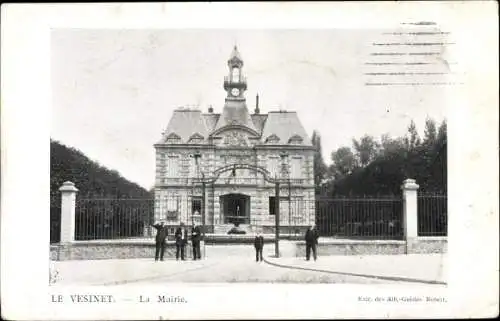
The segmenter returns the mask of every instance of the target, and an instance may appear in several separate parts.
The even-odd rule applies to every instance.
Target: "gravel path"
[[[224,251],[217,255],[213,252],[201,261],[180,261],[170,260],[159,262],[149,259],[79,261],[70,261],[52,262],[53,269],[57,271],[56,283],[61,284],[100,285],[136,285],[178,282],[197,283],[237,283],[241,282],[254,283],[349,283],[366,284],[419,283],[423,285],[438,286],[444,284],[445,266],[443,256],[431,255],[355,256],[340,256],[320,257],[317,262],[306,261],[302,258],[285,257],[277,259],[270,256],[270,252],[265,252],[265,262],[256,262],[252,251],[240,256],[241,252]]]

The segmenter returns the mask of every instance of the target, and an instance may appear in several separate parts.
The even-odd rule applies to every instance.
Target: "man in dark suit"
[[[263,252],[264,240],[263,236],[258,232],[254,240],[254,245],[256,252],[256,260],[258,263],[259,259],[261,262],[263,259]]]
[[[306,250],[306,260],[309,261],[310,259],[310,253],[312,249],[314,259],[316,262],[317,256],[317,251],[316,253],[317,247],[319,234],[314,226],[309,226],[305,234]]]
[[[176,253],[176,259],[179,260],[179,252],[180,254],[181,260],[185,260],[184,254],[185,246],[187,242],[188,234],[187,235],[187,230],[184,226],[184,223],[181,222],[180,227],[177,228],[175,233]]]
[[[167,226],[165,226],[163,220],[162,222],[154,224],[153,226],[156,230],[156,236],[155,240],[156,242],[155,261],[158,261],[159,257],[162,262],[164,259],[164,254],[166,243],[166,238],[168,234]]]
[[[201,235],[201,231],[199,225],[194,225],[192,229],[191,238],[192,242],[193,254],[193,260],[200,259],[201,259],[200,246]]]

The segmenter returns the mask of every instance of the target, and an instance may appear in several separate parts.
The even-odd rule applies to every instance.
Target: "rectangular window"
[[[276,197],[274,196],[270,196],[269,199],[269,214],[271,215],[275,215],[276,213]],[[283,205],[284,206],[283,202],[288,202],[288,197],[280,197],[280,209],[284,209]],[[281,210],[280,212],[282,212]]]
[[[302,217],[304,214],[304,201],[303,197],[293,197],[291,203],[291,208],[292,212],[291,215],[296,219]]]
[[[197,165],[196,167],[196,162],[195,158],[190,158],[189,163],[189,177],[194,178],[195,178],[198,176]]]
[[[269,198],[269,214],[271,215],[275,215],[276,213],[276,197],[272,196],[270,197]]]
[[[293,157],[291,160],[291,174],[290,178],[294,179],[298,179],[302,178],[302,158],[298,157]]]
[[[276,177],[276,176],[279,172],[279,157],[269,157],[267,161],[268,164],[267,169],[269,171],[272,178]]]
[[[167,220],[177,220],[179,212],[179,201],[178,197],[174,196],[169,196],[166,198],[167,212]]]
[[[193,197],[191,207],[191,212],[194,214],[201,214],[202,202],[202,198],[200,197]]]
[[[179,173],[179,157],[177,156],[169,156],[167,162],[167,177],[170,178],[175,178],[180,176]]]

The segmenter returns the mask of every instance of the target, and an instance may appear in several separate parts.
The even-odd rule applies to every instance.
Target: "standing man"
[[[192,241],[193,255],[193,260],[200,259],[201,259],[200,246],[201,235],[201,231],[199,225],[194,225],[192,229],[191,237]]]
[[[317,256],[317,249],[318,239],[319,235],[315,227],[316,226],[309,226],[307,230],[305,235],[306,249],[306,260],[309,261],[310,259],[310,253],[312,249],[314,259],[316,262]]]
[[[159,257],[162,262],[164,259],[164,252],[166,244],[166,238],[168,235],[168,231],[166,226],[165,226],[163,221],[152,226],[156,229],[156,236],[155,240],[156,242],[155,261],[158,261]]]
[[[184,226],[184,222],[181,222],[175,233],[176,251],[176,259],[179,260],[179,253],[180,251],[181,260],[185,260],[184,253],[185,246],[187,242],[187,230]]]
[[[254,240],[254,245],[256,252],[256,262],[264,260],[263,259],[263,254],[264,239],[262,235],[258,232]]]

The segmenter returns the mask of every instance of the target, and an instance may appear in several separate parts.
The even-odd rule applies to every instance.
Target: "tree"
[[[426,145],[430,145],[434,144],[437,138],[436,122],[431,118],[427,118],[425,123],[424,136],[424,144]]]
[[[443,120],[439,127],[437,137],[437,141],[440,142],[446,141],[447,135],[447,125],[446,120]]]
[[[331,172],[334,178],[338,179],[351,173],[357,166],[357,162],[355,156],[349,147],[342,147],[331,153],[331,159],[333,163],[330,168],[331,168]]]
[[[374,160],[378,153],[379,149],[379,144],[373,137],[368,135],[364,135],[360,140],[353,139],[353,144],[357,159],[361,167],[367,166],[370,162]]]
[[[315,130],[312,135],[312,143],[315,149],[313,162],[314,170],[314,183],[317,191],[319,191],[321,184],[327,173],[327,167],[324,161],[322,154],[321,137],[319,133]]]
[[[357,160],[349,148],[345,147],[340,148],[331,155],[333,163],[330,170],[335,176],[335,181],[329,184],[331,195],[383,195],[387,194],[396,195],[401,192],[400,186],[402,181],[407,178],[416,178],[422,192],[439,193],[446,193],[447,187],[447,146],[446,121],[442,122],[437,130],[433,129],[433,121],[427,119],[425,141],[421,143],[413,120],[408,127],[408,131],[403,137],[391,138],[387,133],[381,136],[379,151],[365,167],[358,167]],[[355,146],[361,155],[363,139],[361,139]],[[365,144],[370,146],[369,140],[365,138]],[[363,158],[365,165],[370,157]]]
[[[386,156],[398,154],[404,155],[402,151],[405,151],[405,143],[403,139],[401,138],[392,139],[388,134],[383,134],[381,137],[380,151],[379,155],[387,157]]]
[[[408,127],[408,132],[404,140],[407,148],[407,150],[411,150],[420,145],[421,141],[417,131],[416,126],[413,120],[411,120],[410,124]]]

